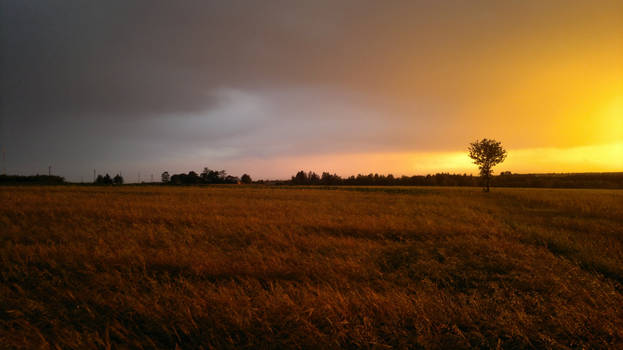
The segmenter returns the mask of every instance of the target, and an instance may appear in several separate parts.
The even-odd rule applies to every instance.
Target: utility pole
[[[93,172],[93,181],[95,184],[96,178],[96,170],[94,167]]]
[[[139,170],[138,175],[138,182],[140,185],[141,181],[141,175]]]
[[[48,176],[51,176],[51,170],[52,166],[50,166],[52,165],[48,166]]]

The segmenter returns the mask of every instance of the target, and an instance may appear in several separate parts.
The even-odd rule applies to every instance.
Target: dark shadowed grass
[[[9,348],[176,348],[423,348],[610,348],[623,345],[623,270],[623,191],[496,189],[490,194],[466,188],[270,188],[249,186],[177,188],[123,186],[119,188],[63,187],[4,187],[0,193],[0,345]]]

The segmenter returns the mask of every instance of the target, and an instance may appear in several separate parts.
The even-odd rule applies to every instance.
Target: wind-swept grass
[[[0,194],[0,347],[12,348],[202,348],[390,348],[544,348],[623,347],[623,191],[500,189],[488,194],[472,188],[358,188],[184,187],[122,187],[2,187]]]

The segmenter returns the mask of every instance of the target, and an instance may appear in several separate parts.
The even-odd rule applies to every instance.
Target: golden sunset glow
[[[268,169],[279,169],[283,167],[289,167],[293,173],[300,169],[308,169],[318,172],[326,171],[339,174],[365,174],[373,173],[392,174],[396,176],[417,174],[423,175],[441,172],[478,175],[478,169],[464,151],[452,152],[407,152],[321,155],[300,157],[285,157],[275,160],[255,159],[251,158],[243,160],[246,166],[264,167]],[[623,142],[607,144],[562,148],[546,147],[542,148],[508,149],[508,158],[494,169],[495,174],[504,171],[510,171],[514,173],[554,173],[577,172],[617,172],[623,170]]]

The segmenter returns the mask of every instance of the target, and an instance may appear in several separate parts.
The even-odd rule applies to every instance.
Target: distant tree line
[[[168,172],[162,173],[162,183],[175,185],[196,184],[215,184],[242,183],[247,184],[254,183],[268,185],[312,185],[335,186],[482,186],[484,181],[481,177],[464,174],[439,173],[430,175],[400,176],[377,174],[361,174],[354,176],[344,177],[326,172],[320,173],[300,171],[289,180],[269,181],[253,181],[248,174],[243,174],[240,178],[228,175],[224,170],[217,171],[206,168],[199,175],[193,171],[169,176]],[[526,187],[549,188],[590,188],[623,189],[623,172],[613,173],[571,173],[549,174],[515,174],[507,171],[490,177],[490,185],[496,187]],[[45,185],[55,185],[68,184],[62,176],[37,175],[26,176],[18,175],[0,175],[0,185],[18,185],[22,184]],[[124,178],[119,174],[113,177],[107,174],[97,176],[94,183],[98,185],[124,184]]]
[[[462,174],[438,173],[431,175],[402,176],[398,177],[391,174],[386,175],[380,174],[357,175],[343,178],[338,175],[324,172],[320,175],[314,172],[299,171],[296,175],[292,176],[290,180],[282,183],[289,185],[361,186],[482,186],[485,179],[478,176]],[[509,172],[503,172],[496,176],[492,176],[489,180],[491,186],[500,187],[531,187],[554,188],[623,188],[623,173],[589,173],[567,174],[513,174]]]
[[[227,174],[225,170],[213,170],[206,167],[199,175],[193,171],[186,173],[177,174],[171,175],[166,171],[162,173],[161,178],[162,183],[167,184],[180,185],[203,184],[236,184],[241,183],[248,184],[252,183],[251,177],[247,174],[243,174],[240,178]]]
[[[502,172],[501,174],[492,178],[491,182],[493,186],[502,187],[529,187],[552,188],[593,188],[616,189],[623,189],[623,172],[611,173],[570,173],[548,174],[512,174],[509,172]]]
[[[418,176],[403,176],[397,177],[391,174],[386,175],[377,173],[368,175],[360,174],[353,176],[343,178],[336,174],[332,174],[324,171],[320,176],[314,172],[299,171],[288,183],[292,185],[325,185],[329,186],[340,185],[369,186],[479,186],[479,178],[471,175],[463,174],[459,174],[439,173],[434,175]]]
[[[38,184],[53,185],[64,184],[66,183],[64,178],[60,176],[52,175],[33,175],[29,176],[13,175],[0,175],[0,184]]]
[[[124,183],[124,181],[123,177],[119,174],[111,178],[109,174],[105,174],[104,176],[100,175],[97,176],[94,182],[95,184],[100,185],[120,185]]]

